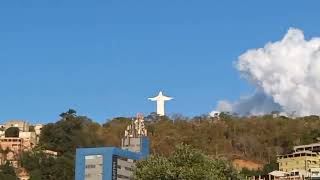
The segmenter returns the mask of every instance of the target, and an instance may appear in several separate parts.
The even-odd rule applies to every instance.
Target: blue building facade
[[[140,144],[140,152],[135,152],[128,150],[112,147],[90,148],[80,148],[76,150],[76,159],[75,180],[109,180],[130,179],[129,175],[133,173],[133,166],[135,161],[145,158],[149,155],[149,139],[145,136],[143,137],[139,137]]]

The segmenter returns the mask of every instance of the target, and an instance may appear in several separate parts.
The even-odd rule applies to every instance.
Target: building
[[[316,153],[309,151],[302,151],[300,152],[295,152],[291,154],[287,154],[278,156],[279,170],[282,171],[286,172],[290,172],[298,170],[302,172],[306,172],[311,168],[316,168],[320,167],[319,162],[319,155]]]
[[[36,124],[34,127],[35,132],[37,136],[40,136],[43,126],[42,124]]]
[[[42,124],[36,124],[34,127],[35,132],[36,136],[36,141],[38,144],[39,141],[43,126]]]
[[[29,131],[29,123],[28,123],[25,121],[13,120],[9,120],[11,121],[7,121],[5,124],[5,129],[7,129],[11,127],[15,127],[19,128],[20,131],[27,132]]]
[[[133,174],[134,166],[134,162],[143,158],[147,156],[147,155],[141,153],[137,153],[122,149],[114,147],[103,147],[101,148],[85,148],[77,149],[76,156],[76,170],[75,179],[80,180],[127,180],[131,178]]]
[[[35,132],[19,132],[19,139],[20,137],[23,141],[23,150],[30,150],[35,147],[35,146],[37,143],[37,137]]]
[[[136,119],[132,121],[132,124],[127,127],[124,138],[122,140],[121,148],[113,147],[89,148],[80,148],[76,150],[76,162],[75,179],[80,180],[127,180],[132,179],[133,173],[135,166],[135,161],[145,158],[149,155],[149,140],[147,137],[147,132],[145,128],[144,123],[143,116],[139,114]]]
[[[310,174],[313,180],[320,180],[320,168],[313,168],[310,170]]]
[[[37,136],[35,132],[30,132],[29,129],[29,124],[23,121],[8,121],[6,124],[6,129],[10,128],[11,127],[15,127],[19,128],[19,136],[17,137],[5,137],[5,133],[0,132],[0,147],[3,151],[7,149],[16,153],[20,153],[21,151],[30,150],[37,144]]]
[[[299,177],[301,178],[306,177],[312,177],[312,179],[320,179],[320,147],[320,143],[315,143],[313,144],[297,146],[294,146],[293,151],[292,153],[282,155],[278,155],[277,160],[277,161],[279,165],[279,171],[287,173],[290,176]]]
[[[50,150],[43,150],[42,152],[48,156],[50,156],[56,158],[58,156],[58,152]]]
[[[294,146],[293,148],[295,152],[302,151],[310,151],[320,153],[320,143],[314,143],[312,144],[304,145]]]
[[[12,121],[7,121],[4,125],[0,125],[0,148],[2,151],[0,158],[0,166],[8,161],[16,168],[19,168],[19,164],[18,161],[20,157],[21,152],[25,151],[29,151],[33,148],[35,147],[38,142],[38,138],[41,132],[42,125],[36,125],[34,129],[36,130],[32,131],[31,132],[32,129],[29,124],[25,121],[11,120]],[[15,127],[19,129],[19,133],[18,137],[6,137],[5,135],[5,131],[11,127]],[[22,179],[26,179],[24,176]]]
[[[23,143],[24,143],[22,138],[17,137],[13,137],[7,138],[1,137],[0,140],[0,146],[1,144],[0,148],[4,151],[8,149],[10,151],[20,153],[22,149],[23,145]]]
[[[5,135],[5,131],[3,130],[4,131],[0,131],[0,137],[4,137]]]

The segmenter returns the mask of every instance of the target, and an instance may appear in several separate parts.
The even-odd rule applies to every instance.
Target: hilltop
[[[205,116],[201,116],[190,118],[184,117],[180,115],[159,117],[153,113],[145,117],[145,121],[151,143],[151,153],[165,156],[169,156],[177,144],[186,144],[198,149],[210,157],[216,158],[220,158],[231,161],[236,160],[240,164],[247,164],[254,169],[259,167],[275,165],[277,154],[290,152],[293,145],[305,144],[315,142],[320,135],[320,122],[318,116],[310,116],[293,119],[285,117],[275,117],[271,115],[252,117],[239,117],[221,113],[220,118],[213,118]],[[101,124],[95,122],[89,118],[84,116],[78,116],[75,111],[70,111],[60,114],[61,118],[55,123],[46,124],[42,129],[38,146],[31,151],[23,153],[21,157],[21,164],[31,175],[31,177],[45,177],[49,179],[54,179],[51,172],[56,172],[54,176],[67,178],[73,178],[74,174],[74,154],[76,148],[81,147],[120,146],[121,138],[125,129],[131,122],[131,117],[118,117]],[[41,148],[57,152],[59,155],[55,158],[49,157],[40,152]]]

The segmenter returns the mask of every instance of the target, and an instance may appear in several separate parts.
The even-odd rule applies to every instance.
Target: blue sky
[[[107,119],[118,116],[132,116],[139,112],[147,114],[155,110],[155,104],[146,100],[160,90],[176,98],[167,104],[167,112],[172,113],[180,113],[187,116],[192,116],[207,113],[214,109],[218,101],[223,99],[236,100],[242,95],[250,94],[254,89],[245,81],[241,79],[233,64],[241,54],[248,49],[262,47],[266,42],[279,40],[291,26],[302,29],[307,37],[320,36],[319,21],[320,13],[318,9],[320,2],[315,0],[305,1],[282,0],[262,1],[250,0],[246,1],[180,0],[106,0],[102,1],[88,0],[1,0],[0,8],[0,122],[9,119],[24,119],[35,123],[56,121],[60,113],[70,108],[74,108],[82,115],[86,115],[99,122],[103,122]]]

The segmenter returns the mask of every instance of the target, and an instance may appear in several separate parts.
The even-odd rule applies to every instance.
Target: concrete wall
[[[124,149],[134,152],[140,152],[141,150],[141,138],[136,138],[126,137],[128,138],[123,138],[122,141],[122,149]]]
[[[300,156],[302,157],[298,157],[284,158],[278,159],[279,166],[279,170],[282,171],[286,172],[290,172],[293,170],[305,170],[316,167],[319,167],[319,158],[317,155],[316,157],[310,156]]]
[[[0,146],[2,150],[6,150],[7,148],[11,150],[12,151],[16,152],[20,152],[23,144],[23,139],[19,138],[0,138]]]

